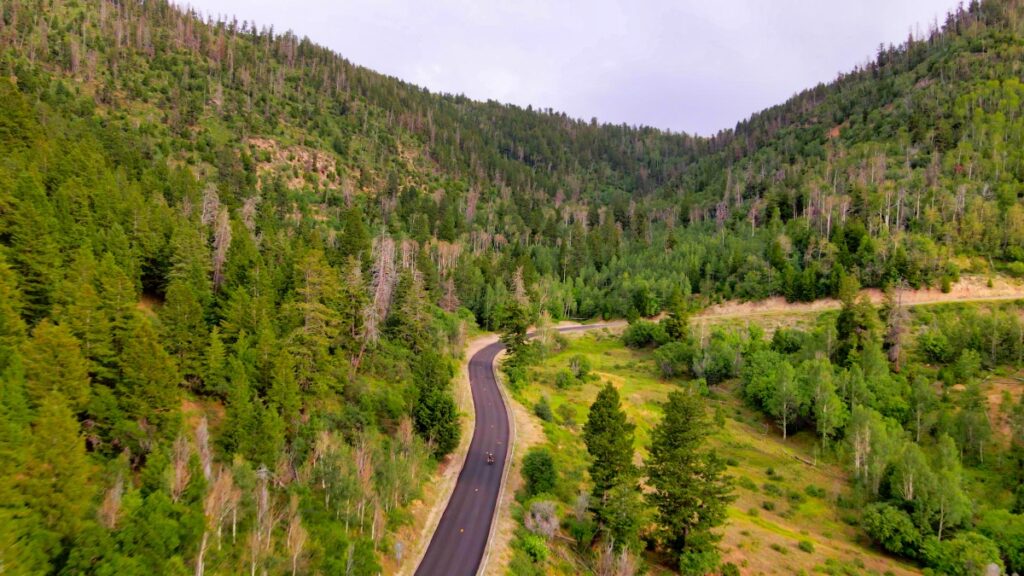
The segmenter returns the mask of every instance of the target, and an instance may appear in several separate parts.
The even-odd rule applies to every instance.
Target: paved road
[[[503,473],[511,455],[509,449],[510,429],[507,411],[492,370],[495,358],[505,347],[499,342],[481,349],[469,361],[469,375],[476,417],[473,436],[465,462],[450,499],[416,572],[416,576],[473,576],[478,572],[488,541],[495,509],[498,503]],[[560,328],[561,332],[575,331],[606,327],[601,325]],[[486,452],[493,452],[497,458],[495,464],[486,464]]]

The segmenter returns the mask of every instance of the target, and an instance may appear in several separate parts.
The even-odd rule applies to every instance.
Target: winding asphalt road
[[[468,368],[476,419],[473,435],[466,459],[448,503],[426,551],[415,572],[416,576],[473,576],[478,573],[488,542],[502,486],[503,474],[511,456],[510,443],[510,424],[505,403],[494,374],[494,359],[505,347],[498,342],[483,348],[471,357]],[[559,328],[560,333],[608,327],[607,324]],[[488,451],[495,454],[496,462],[488,465],[486,458]]]

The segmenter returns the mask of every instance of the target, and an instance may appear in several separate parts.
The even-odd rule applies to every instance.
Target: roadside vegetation
[[[734,491],[726,518],[710,533],[717,536],[718,569],[723,573],[896,573],[974,574],[991,564],[1010,573],[1021,568],[1020,529],[1024,525],[1021,457],[1024,450],[1024,406],[1018,354],[1023,353],[1021,303],[960,303],[901,308],[898,293],[892,291],[882,307],[848,297],[839,311],[768,317],[768,333],[755,320],[740,328],[728,316],[719,324],[708,316],[702,330],[679,341],[674,316],[655,322],[638,320],[616,335],[606,331],[553,341],[514,394],[519,403],[536,408],[547,438],[537,449],[551,453],[557,478],[550,492],[518,495],[524,522],[519,541],[531,540],[534,551],[544,544],[544,559],[519,552],[515,571],[611,574],[667,571],[700,574],[704,568],[660,542],[654,483],[643,479],[637,509],[620,517],[602,509],[604,481],[594,476],[596,457],[588,448],[588,423],[614,392],[625,416],[614,438],[635,446],[635,456],[624,469],[641,470],[650,466],[667,400],[681,394],[700,399],[713,452],[723,462]],[[550,510],[550,538],[531,529],[533,509]],[[573,366],[588,368],[578,377]],[[675,413],[687,410],[670,402]],[[630,518],[624,527],[615,521]]]

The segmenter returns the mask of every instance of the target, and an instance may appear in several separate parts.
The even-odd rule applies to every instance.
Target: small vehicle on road
[[[493,453],[491,452],[487,452],[486,455],[487,463],[490,464],[494,464],[495,462],[495,458]]]

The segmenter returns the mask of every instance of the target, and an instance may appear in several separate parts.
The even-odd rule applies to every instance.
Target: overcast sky
[[[461,93],[476,99],[490,99],[564,111],[575,117],[614,123],[640,124],[707,135],[729,127],[756,111],[781,102],[798,91],[834,77],[873,56],[880,42],[901,43],[913,27],[924,31],[956,4],[956,0],[574,0],[181,0],[205,14],[235,16],[282,32],[289,29],[331,48],[353,62],[440,92]]]

